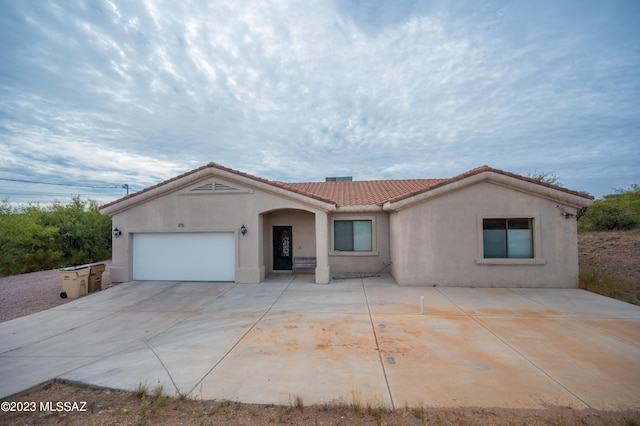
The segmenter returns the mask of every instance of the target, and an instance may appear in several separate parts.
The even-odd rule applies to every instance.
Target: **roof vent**
[[[347,181],[351,181],[353,180],[351,176],[348,176],[344,177],[326,177],[326,182],[334,182]]]

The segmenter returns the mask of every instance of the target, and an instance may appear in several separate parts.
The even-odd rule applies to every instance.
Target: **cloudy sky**
[[[125,195],[124,183],[135,191],[212,161],[269,179],[285,181],[316,181],[328,176],[353,176],[356,180],[450,177],[483,164],[517,173],[554,172],[565,187],[601,196],[640,181],[640,3],[636,0],[485,0],[299,0],[165,0],[0,0],[0,198],[15,202],[69,200],[72,193],[106,202]]]

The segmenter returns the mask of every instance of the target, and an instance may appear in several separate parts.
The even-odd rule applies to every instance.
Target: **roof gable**
[[[591,205],[594,196],[580,192],[530,178],[484,165],[451,178],[443,180],[425,191],[416,191],[412,193],[407,193],[391,199],[385,205],[385,210],[394,210],[398,208],[403,208],[466,186],[472,185],[482,181],[487,181],[546,198],[564,202],[577,207],[581,207]]]

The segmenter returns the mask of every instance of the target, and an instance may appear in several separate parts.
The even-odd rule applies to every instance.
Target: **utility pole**
[[[126,189],[127,193],[126,195],[128,196],[129,194],[129,186],[128,184],[124,184],[123,183],[122,188]]]

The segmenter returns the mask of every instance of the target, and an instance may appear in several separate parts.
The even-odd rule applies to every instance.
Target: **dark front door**
[[[273,270],[292,270],[292,226],[273,226],[273,247],[274,261]]]

